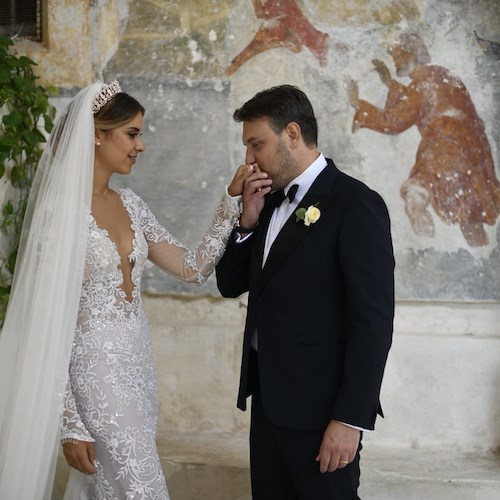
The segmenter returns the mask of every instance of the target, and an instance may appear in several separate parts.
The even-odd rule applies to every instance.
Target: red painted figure
[[[394,61],[398,76],[408,76],[411,80],[407,87],[393,79],[383,61],[373,60],[374,66],[382,81],[389,88],[384,110],[358,97],[357,85],[352,80],[349,84],[349,100],[356,109],[353,124],[353,131],[364,128],[392,135],[401,133],[414,125],[418,128],[422,138],[416,154],[416,160],[407,179],[401,187],[400,193],[405,203],[405,209],[415,233],[430,236],[434,236],[434,222],[428,206],[447,224],[458,224],[468,245],[472,247],[484,246],[489,243],[483,224],[494,225],[500,213],[500,183],[495,174],[495,168],[490,147],[483,123],[463,82],[444,67],[427,64],[431,59],[422,39],[417,34],[405,34],[388,50]]]
[[[317,30],[305,16],[298,5],[296,0],[252,0],[257,19],[264,20],[251,42],[234,58],[226,71],[229,76],[252,57],[272,48],[284,47],[295,53],[300,52],[304,46],[312,52],[318,60],[321,66],[326,65],[328,48],[328,34]]]

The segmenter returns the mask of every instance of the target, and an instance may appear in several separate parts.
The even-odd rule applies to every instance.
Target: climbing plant
[[[3,322],[9,298],[23,220],[30,190],[38,162],[42,152],[42,143],[46,140],[43,131],[49,133],[52,129],[55,110],[49,102],[49,96],[54,90],[37,84],[38,78],[34,71],[35,62],[27,57],[13,53],[11,38],[0,36],[0,184],[3,183],[4,198],[0,197],[1,208],[0,219],[0,237],[2,241],[0,248],[0,326]]]

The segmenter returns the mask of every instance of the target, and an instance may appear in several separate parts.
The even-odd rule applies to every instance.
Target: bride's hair
[[[134,98],[126,93],[121,92],[117,94],[103,106],[102,106],[98,112],[94,114],[94,118],[95,128],[104,131],[115,129],[131,121],[138,113],[145,114],[145,108]]]
[[[96,130],[109,131],[124,125],[133,119],[138,113],[145,114],[145,108],[133,97],[126,93],[120,92],[105,104],[93,115],[94,119],[94,126]],[[53,155],[57,154],[57,149],[62,136],[66,128],[66,122],[69,115],[73,112],[76,105],[76,101],[72,101],[60,118],[59,126],[55,128],[49,139],[49,144]]]

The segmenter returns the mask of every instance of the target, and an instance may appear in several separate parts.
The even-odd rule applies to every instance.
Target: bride
[[[212,272],[222,254],[239,215],[239,203],[244,181],[253,169],[247,165],[239,168],[216,210],[211,226],[197,247],[189,251],[160,225],[144,201],[129,189],[111,190],[107,182],[114,173],[128,174],[145,148],[142,138],[144,108],[133,98],[122,91],[117,81],[107,85],[96,83],[80,91],[61,116],[48,141],[38,169],[27,209],[12,292],[0,344],[0,499],[50,499],[59,438],[63,444],[64,455],[72,469],[65,499],[169,499],[156,447],[157,405],[155,373],[149,331],[141,299],[141,274],[148,259],[177,278],[201,285]]]

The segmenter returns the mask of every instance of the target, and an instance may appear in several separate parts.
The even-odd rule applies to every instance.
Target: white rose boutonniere
[[[317,222],[321,215],[321,213],[317,206],[320,203],[316,203],[310,206],[306,209],[307,208],[301,208],[297,209],[295,213],[296,217],[296,221],[302,220],[307,227]]]

